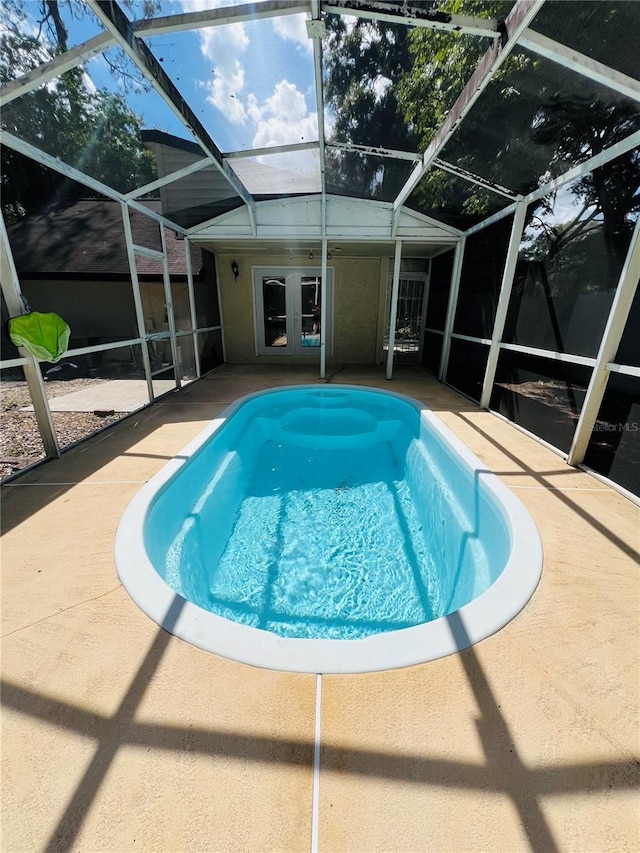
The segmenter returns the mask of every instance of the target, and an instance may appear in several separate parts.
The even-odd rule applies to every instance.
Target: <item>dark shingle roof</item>
[[[63,276],[84,277],[91,279],[129,277],[130,273],[120,207],[118,202],[107,199],[82,199],[51,206],[38,214],[28,216],[9,229],[10,242],[18,275],[24,278]],[[134,212],[131,217],[134,242],[145,247],[161,250],[158,222],[143,214]],[[175,275],[186,275],[184,241],[176,238],[175,232],[167,230],[167,250],[170,274]],[[138,275],[157,277],[160,262],[141,256],[137,256]],[[193,274],[198,273],[202,265],[200,249],[191,248]],[[144,202],[146,206],[155,211],[160,212],[160,200]]]

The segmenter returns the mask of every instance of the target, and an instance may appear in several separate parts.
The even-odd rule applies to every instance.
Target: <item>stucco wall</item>
[[[334,272],[333,321],[333,353],[327,356],[327,361],[338,363],[374,363],[380,360],[377,346],[381,276],[381,264],[387,264],[378,258],[341,258],[330,260],[329,266]],[[295,257],[291,260],[286,257],[254,253],[241,255],[217,255],[217,266],[219,278],[227,359],[230,363],[267,362],[307,362],[320,359],[317,351],[311,357],[273,356],[255,356],[255,346],[252,266],[278,266],[296,268],[308,266],[318,267],[319,258]],[[234,280],[230,265],[235,258],[239,267],[238,279]]]

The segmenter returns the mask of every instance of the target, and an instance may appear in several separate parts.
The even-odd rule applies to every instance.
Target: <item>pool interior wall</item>
[[[456,610],[484,592],[503,569],[509,553],[509,535],[493,500],[472,482],[472,473],[449,454],[414,406],[394,396],[367,390],[310,389],[281,390],[249,400],[215,433],[154,502],[145,529],[145,543],[152,563],[170,587],[193,603],[220,616],[284,636],[320,639],[353,639],[428,622]]]
[[[530,516],[508,490],[420,403],[402,395],[359,387],[332,385],[330,389],[314,386],[264,392],[236,401],[137,494],[121,521],[116,542],[116,559],[121,580],[138,605],[161,625],[176,593],[186,605],[170,631],[201,647],[255,665],[301,672],[371,671],[410,664],[453,653],[460,648],[460,638],[446,617],[454,612],[464,618],[467,645],[496,632],[525,605],[538,583],[543,562],[539,537]],[[334,549],[336,530],[349,533],[351,540]],[[304,478],[309,471],[321,478],[314,483]],[[335,521],[344,512],[344,525]]]

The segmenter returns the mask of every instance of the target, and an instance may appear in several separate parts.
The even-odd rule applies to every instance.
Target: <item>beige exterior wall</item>
[[[386,259],[374,258],[342,258],[330,260],[329,266],[334,271],[333,317],[333,351],[326,361],[336,363],[371,364],[381,360],[378,343],[381,268],[386,269]],[[242,255],[216,255],[226,348],[226,358],[229,363],[312,363],[320,359],[317,351],[309,356],[255,356],[255,330],[252,268],[256,266],[280,266],[288,268],[319,267],[318,258],[275,256],[262,253],[249,253]],[[234,280],[230,265],[235,258],[239,267],[238,279]]]

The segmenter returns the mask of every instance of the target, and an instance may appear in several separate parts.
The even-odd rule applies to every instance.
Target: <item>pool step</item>
[[[280,441],[291,446],[333,449],[360,448],[388,441],[401,426],[401,421],[394,419],[377,420],[373,415],[354,409],[343,407],[334,409],[299,408],[294,412],[289,412],[279,419],[259,419],[266,438],[272,441]]]

